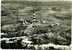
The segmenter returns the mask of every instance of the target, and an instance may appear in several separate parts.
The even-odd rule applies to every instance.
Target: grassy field
[[[29,2],[31,1],[18,2],[14,1],[15,2],[11,1],[4,1],[6,2],[2,2],[2,10],[3,8],[2,12],[3,10],[5,14],[2,16],[1,15],[1,20],[2,26],[13,24],[17,24],[17,21],[21,19],[26,20],[27,19],[31,19],[31,18],[33,15],[33,9],[35,9],[35,13],[36,13],[37,20],[43,21],[47,21],[45,22],[47,23],[43,24],[39,27],[38,26],[39,31],[42,30],[42,31],[46,31],[48,29],[52,30],[53,31],[55,32],[53,33],[57,36],[55,37],[56,38],[56,39],[52,38],[55,40],[55,41],[52,42],[55,42],[56,41],[60,44],[64,44],[63,45],[65,44],[61,42],[65,42],[66,45],[70,45],[71,41],[70,43],[71,39],[71,35],[70,37],[71,33],[71,21],[72,13],[71,15],[72,11],[71,13],[72,9],[71,4],[72,6],[71,2],[31,2],[33,1]],[[40,33],[38,34],[37,34],[38,32],[37,31],[36,34],[38,36],[35,37],[39,37],[42,39],[44,40],[39,42],[45,43],[49,43],[49,40],[51,40],[52,41],[51,39],[47,39],[46,38],[48,38],[48,34],[46,37],[45,36],[41,36],[41,38],[40,35],[44,35],[45,34],[41,34],[44,32],[39,32]],[[58,26],[54,26],[53,28],[49,28],[47,25],[52,24],[57,24],[55,23],[59,23],[62,25]],[[58,39],[56,37],[58,37],[56,34],[58,34],[59,32],[59,35],[66,39],[66,41],[61,41],[63,40]],[[34,30],[32,36],[34,36],[35,35],[34,32],[35,34]],[[46,26],[44,26],[45,24],[46,24]],[[9,28],[11,28],[10,26]]]
[[[13,16],[15,16],[18,15],[19,18],[24,18],[25,17],[27,18],[28,17],[28,18],[32,16],[33,12],[31,10],[33,10],[34,7],[37,11],[36,11],[37,15],[36,15],[39,20],[41,18],[47,20],[47,19],[53,21],[53,22],[62,22],[67,24],[67,23],[69,24],[72,23],[70,21],[71,20],[71,12],[70,9],[71,9],[71,2],[47,2],[45,3],[45,2],[28,2],[28,1],[24,1],[24,2],[17,2],[17,3],[16,2],[8,2],[9,3],[5,2],[5,4],[3,3],[3,5],[9,9],[9,11],[6,12],[11,13],[10,16],[7,16],[7,17],[2,17],[2,21],[4,21],[4,18],[5,18],[6,21],[6,18],[7,18],[8,21],[8,18],[11,18],[12,19],[15,18],[16,21],[16,17]],[[15,10],[15,9],[18,9],[18,10],[16,10],[16,12],[9,12]],[[17,11],[18,11],[18,14],[15,14],[15,13],[17,13]],[[40,9],[38,10],[38,9]],[[12,16],[10,17],[10,16]],[[6,9],[7,10],[7,9]],[[14,13],[14,14],[13,13]],[[13,15],[12,14],[13,14]],[[50,21],[49,22],[50,22]]]

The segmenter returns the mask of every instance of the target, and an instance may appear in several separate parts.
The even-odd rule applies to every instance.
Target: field
[[[71,45],[71,19],[72,15],[71,13],[72,9],[71,4],[72,6],[71,2],[65,2],[67,1],[61,2],[63,1],[57,2],[59,1],[55,2],[38,2],[26,1],[22,2],[21,0],[21,2],[11,1],[3,1],[2,4],[2,10],[1,23],[2,29],[1,27],[2,31],[0,32],[5,33],[7,33],[7,35],[1,38],[12,38],[16,36],[19,37],[23,36],[27,36],[28,38],[28,35],[30,39],[31,37],[31,41],[32,41],[34,45],[40,45],[44,44],[53,43],[57,45],[67,45],[67,46]],[[26,20],[26,19],[30,21],[31,21],[31,17],[33,17],[33,13],[36,13],[36,16],[35,16],[37,20],[38,20],[42,23],[40,23],[41,25],[34,28],[36,30],[34,30],[29,34],[27,33],[22,33],[22,31],[26,32],[24,31],[27,30],[28,26],[27,28],[20,27],[22,28],[18,30],[14,29],[19,27],[19,25],[18,20],[19,22],[22,18],[22,20]],[[17,31],[12,31],[12,29],[16,30]],[[32,29],[32,28],[33,27],[29,28]],[[53,34],[50,34],[51,33]]]

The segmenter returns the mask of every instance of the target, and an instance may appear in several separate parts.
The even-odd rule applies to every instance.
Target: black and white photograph
[[[11,49],[14,50],[12,49],[17,50],[71,50],[72,46],[71,35],[71,26],[72,10],[72,0],[1,0],[1,25],[0,23],[1,28],[0,31],[1,29],[0,37],[1,35],[0,42],[1,46],[0,49],[9,50]]]

